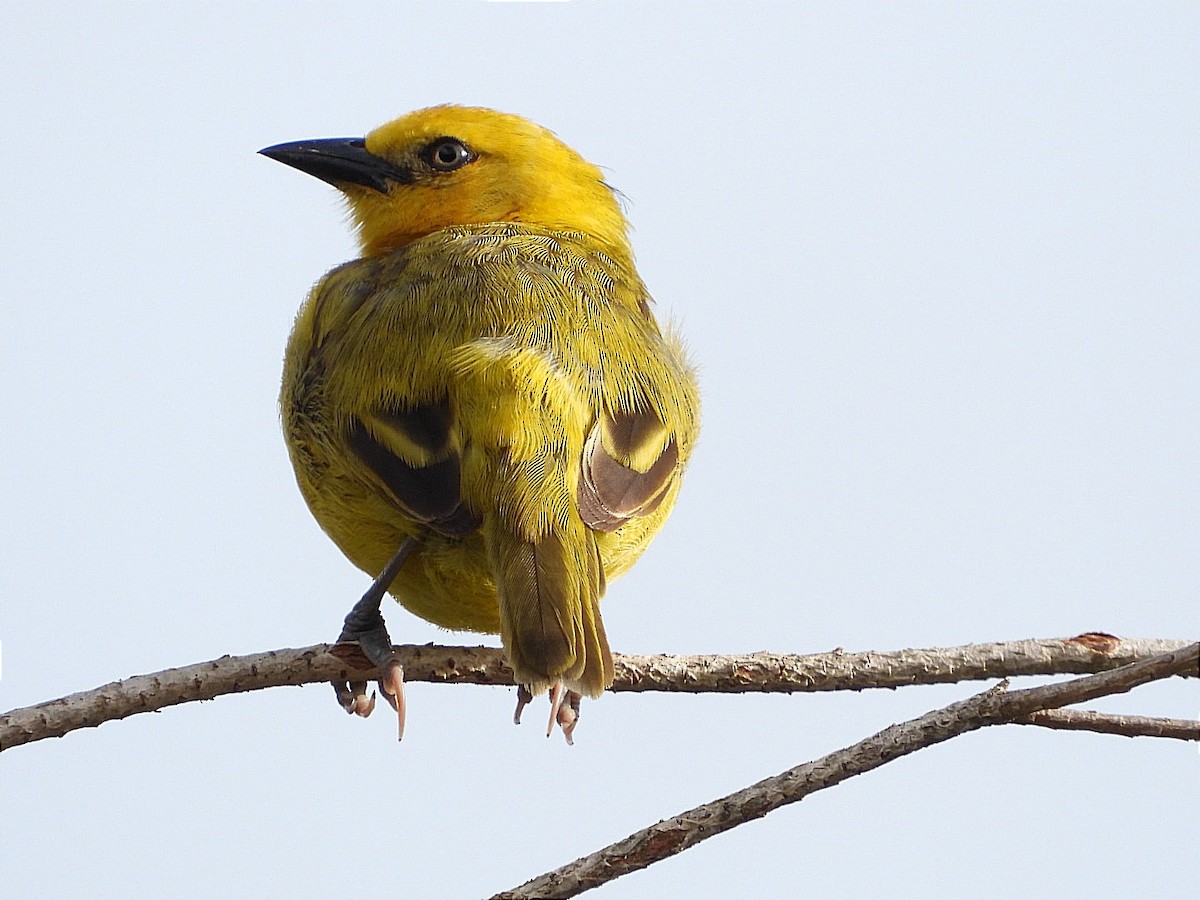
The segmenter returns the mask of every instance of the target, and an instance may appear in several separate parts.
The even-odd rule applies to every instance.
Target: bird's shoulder
[[[607,327],[657,328],[650,310],[650,298],[635,269],[629,248],[609,246],[586,234],[519,223],[504,223],[456,226],[431,234],[389,253],[357,259],[336,267],[318,282],[298,316],[294,339],[303,343],[306,350],[317,349],[331,338],[343,338],[382,328],[389,333],[431,330],[460,335],[505,333],[529,323],[546,322],[569,331],[587,321],[603,321]]]

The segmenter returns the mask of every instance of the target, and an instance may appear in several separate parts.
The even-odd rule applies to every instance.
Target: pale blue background
[[[293,484],[274,409],[282,347],[294,312],[313,280],[354,252],[334,190],[254,154],[279,140],[359,134],[405,111],[447,100],[495,106],[542,122],[596,163],[628,197],[641,270],[666,313],[680,319],[702,371],[706,428],[675,517],[640,566],[611,587],[604,614],[614,648],[628,652],[883,649],[1106,631],[1130,637],[1197,635],[1198,284],[1198,6],[1194,3],[1060,4],[37,4],[0,6],[2,227],[0,709],[23,705],[170,665],[331,639],[365,582],[312,522]],[[612,696],[588,705],[575,749],[510,723],[511,690],[412,686],[407,740],[397,748],[389,718],[348,719],[323,686],[220,698],[12,750],[0,758],[0,873],[5,897],[475,897],[511,886],[656,821],[982,688],[978,685],[830,696]],[[1194,888],[1199,788],[1195,745],[1007,727],[973,734],[860,777],[601,890],[609,898],[771,896],[1187,897]],[[1099,708],[1192,717],[1200,694],[1194,683],[1147,687]],[[387,612],[398,641],[474,641],[445,634],[394,607]]]

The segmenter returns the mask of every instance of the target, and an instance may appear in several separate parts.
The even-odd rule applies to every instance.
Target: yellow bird
[[[612,683],[615,669],[598,606],[607,581],[629,569],[664,523],[675,501],[682,473],[697,439],[699,399],[695,376],[679,340],[657,326],[646,288],[635,270],[627,221],[600,171],[542,127],[516,116],[485,109],[445,105],[410,113],[360,138],[302,141],[265,148],[261,153],[332,184],[344,194],[357,231],[362,256],[325,274],[300,308],[286,351],[280,403],[286,440],[301,492],[318,522],[349,559],[376,581],[347,617],[340,641],[358,641],[367,657],[385,673],[380,686],[403,720],[402,675],[378,606],[389,590],[410,611],[444,628],[500,634],[520,689],[517,715],[534,690],[551,690],[551,727],[558,720],[570,740],[582,695],[597,696]],[[365,682],[334,687],[349,712],[370,714]]]

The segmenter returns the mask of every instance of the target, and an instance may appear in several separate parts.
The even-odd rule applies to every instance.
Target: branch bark
[[[1129,737],[1160,737],[1200,742],[1200,721],[1112,714],[1086,710],[1062,710],[1056,709],[1036,712],[1013,720],[1014,724],[1035,725],[1060,730],[1078,730]]]
[[[795,692],[869,689],[1029,675],[1077,674],[1098,672],[1183,647],[1184,641],[1115,638],[1098,632],[1066,639],[1030,640],[899,651],[833,652],[808,655],[768,653],[697,656],[618,656],[614,691],[731,692]],[[98,688],[0,714],[0,750],[178,704],[234,693],[282,686],[373,677],[378,674],[352,645],[319,645],[220,659],[109,683]],[[407,681],[513,685],[513,676],[500,650],[486,647],[420,646],[398,646]]]
[[[625,839],[513,889],[496,895],[492,900],[523,900],[570,897],[688,849],[701,841],[860,774],[928,746],[986,726],[1006,723],[1045,710],[1130,690],[1138,685],[1173,675],[1195,672],[1200,664],[1200,642],[1168,654],[1068,682],[1008,692],[1005,683],[976,696],[884,730],[856,744],[794,768],[715,801],[703,805],[635,833]]]

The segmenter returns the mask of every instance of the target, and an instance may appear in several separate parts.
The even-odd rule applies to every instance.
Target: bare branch
[[[1015,724],[1035,725],[1060,730],[1077,730],[1131,737],[1145,736],[1170,738],[1188,741],[1200,742],[1200,721],[1112,714],[1085,710],[1062,710],[1056,709],[1036,712],[1013,720]]]
[[[1009,721],[1042,710],[1122,692],[1150,681],[1195,670],[1200,663],[1200,644],[1117,669],[1067,682],[1004,693],[1004,685],[885,730],[852,746],[781,773],[728,796],[693,809],[638,832],[599,851],[498,895],[493,900],[570,897],[676,854],[708,838],[898,758],[972,730]]]
[[[1108,670],[1187,646],[1188,640],[1121,639],[1107,634],[1092,632],[1065,639],[1026,640],[964,645],[959,647],[850,652],[839,649],[823,654],[798,655],[763,652],[737,656],[622,656],[618,658],[616,691],[732,692],[802,692],[883,688],[1034,675],[1087,674]]]
[[[617,677],[613,691],[734,692],[795,692],[868,689],[1028,675],[1082,674],[1106,670],[1185,646],[1185,641],[1126,639],[1090,632],[1073,638],[1004,642],[944,648],[789,655],[774,653],[697,656],[621,656],[616,659]],[[321,645],[220,659],[128,679],[0,715],[0,750],[137,714],[226,694],[282,686],[373,677],[376,673],[352,645]],[[500,650],[486,647],[418,646],[398,646],[408,682],[513,685],[512,674]]]

